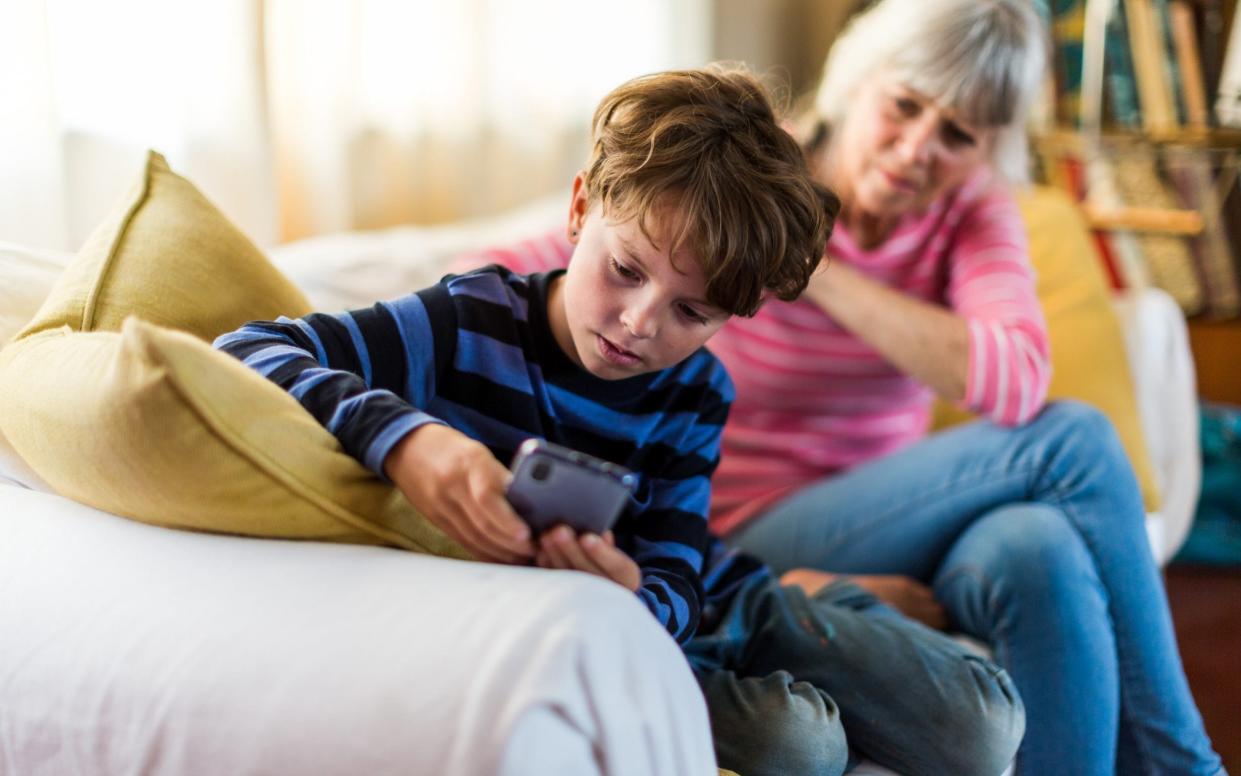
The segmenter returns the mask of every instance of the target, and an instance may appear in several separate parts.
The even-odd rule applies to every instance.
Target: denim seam
[[[1108,592],[1107,601],[1117,654],[1117,668],[1120,675],[1121,701],[1119,711],[1121,726],[1128,726],[1131,731],[1138,731],[1141,727],[1136,725],[1130,704],[1126,702],[1123,690],[1132,680],[1141,678],[1133,676],[1131,661],[1123,653],[1122,639],[1115,635],[1115,614],[1113,610],[1114,598],[1104,582],[1104,589]],[[1099,554],[1091,539],[1082,532],[1078,526],[1080,513],[1072,507],[1072,501],[1064,496],[1061,487],[1053,482],[1046,492],[1056,496],[1057,501],[1054,505],[1061,509],[1069,519],[1069,524],[1082,540],[1098,572],[1099,562]],[[1147,764],[1151,762],[1151,751],[1144,735],[1136,734],[1129,737],[1138,750],[1141,762]],[[1151,776],[1158,776],[1157,772],[1147,770]]]
[[[936,488],[919,494],[917,499],[911,499],[878,515],[871,521],[859,525],[852,530],[839,536],[835,544],[842,544],[861,534],[871,532],[876,524],[885,526],[907,514],[909,510],[916,507],[917,501],[966,488],[976,487],[981,483],[991,483],[996,481],[995,476],[987,476],[992,473],[988,470],[975,475],[966,475]],[[1028,479],[1029,475],[1027,470],[1041,467],[1027,465],[1018,471],[1007,467],[996,467],[1002,472],[1019,479]]]
[[[1046,476],[1050,465],[1025,465],[1013,467],[995,467],[1003,474],[1033,482],[1040,480],[1048,481],[1048,486],[1043,492],[1043,498],[1036,502],[1059,508],[1066,515],[1070,526],[1081,539],[1097,569],[1099,561],[1099,553],[1093,543],[1079,528],[1080,512],[1072,507],[1072,501],[1057,480]],[[990,469],[979,473],[958,478],[931,491],[923,493],[921,497],[936,496],[949,491],[957,491],[996,481],[987,476]],[[865,526],[860,525],[852,531],[839,537],[838,543],[843,543],[866,530],[873,530],[875,525],[884,525],[906,513],[907,505],[903,503],[900,508],[894,507],[879,515]],[[1118,671],[1123,672],[1121,687],[1133,680],[1131,662],[1121,656],[1121,639],[1116,638]],[[1143,762],[1150,762],[1150,748],[1142,735],[1131,736]],[[1120,707],[1121,724],[1133,727],[1134,719],[1122,696]],[[1108,594],[1108,612],[1114,617],[1112,596]],[[1114,618],[1110,627],[1115,628]],[[1026,488],[1029,493],[1034,488]]]

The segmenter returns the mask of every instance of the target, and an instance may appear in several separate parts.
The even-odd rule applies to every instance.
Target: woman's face
[[[879,219],[890,219],[921,210],[946,191],[968,179],[980,166],[988,163],[995,131],[966,124],[953,110],[908,87],[890,75],[881,73],[860,84],[851,101],[837,141],[833,145],[832,182],[844,193],[848,209]]]

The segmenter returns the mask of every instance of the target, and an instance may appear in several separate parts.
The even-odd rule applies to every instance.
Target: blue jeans
[[[694,637],[684,648],[706,697],[719,765],[747,776],[840,776],[856,752],[909,776],[996,776],[1008,765],[1020,742],[1025,723],[1021,702],[1006,672],[940,633],[904,617],[849,581],[837,581],[810,597],[797,587],[781,587],[775,578],[750,579],[737,593],[715,630]]]
[[[779,571],[805,566],[834,572],[903,574],[930,585],[956,628],[989,643],[1018,688],[1027,712],[1027,732],[1016,759],[1019,774],[1218,774],[1223,768],[1207,737],[1181,667],[1164,590],[1149,547],[1138,485],[1109,420],[1093,409],[1076,402],[1056,402],[1025,427],[1011,429],[980,422],[935,434],[914,447],[802,489],[729,537],[728,541],[762,558]]]

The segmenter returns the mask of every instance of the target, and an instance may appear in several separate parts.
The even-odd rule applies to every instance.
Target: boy
[[[575,250],[567,270],[523,277],[495,266],[449,279],[415,294],[353,313],[249,324],[215,342],[289,391],[339,439],[345,450],[396,485],[420,511],[481,560],[577,570],[605,577],[636,593],[673,638],[685,646],[707,695],[721,764],[746,773],[840,773],[847,757],[844,728],[823,682],[858,663],[839,654],[836,632],[892,644],[884,658],[922,660],[930,670],[950,661],[945,646],[896,617],[863,618],[847,606],[822,606],[784,592],[756,562],[727,553],[706,531],[709,485],[732,392],[727,374],[702,346],[731,314],[752,315],[767,294],[794,299],[817,266],[839,201],[812,183],[796,143],[780,128],[763,88],[746,73],[715,68],[658,74],[628,82],[609,94],[595,111],[591,157],[574,181],[566,233]],[[639,474],[639,487],[613,533],[576,536],[564,525],[534,538],[503,497],[510,474],[504,465],[528,437],[540,437],[624,465]],[[898,743],[866,710],[857,723],[859,742],[903,767],[905,742],[922,740],[904,730]],[[986,698],[982,707],[1010,721],[1020,705]],[[929,688],[916,705],[917,721],[937,699]],[[839,584],[830,595],[862,596],[856,588]],[[973,709],[959,731],[979,732]],[[870,619],[892,621],[876,630]]]

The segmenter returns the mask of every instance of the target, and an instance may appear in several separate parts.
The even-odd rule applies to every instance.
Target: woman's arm
[[[829,261],[814,276],[803,295],[820,307],[839,324],[872,347],[900,370],[931,387],[940,396],[953,402],[965,399],[969,367],[969,338],[965,319],[950,309],[922,301],[870,279],[843,262]]]
[[[1020,424],[1035,416],[1045,400],[1051,370],[1046,326],[1029,264],[1024,224],[1011,193],[995,188],[968,207],[951,233],[948,278],[942,305],[926,302],[871,279],[843,262],[831,262],[813,278],[806,295],[842,325],[901,370],[932,388],[935,393],[1004,425]]]

